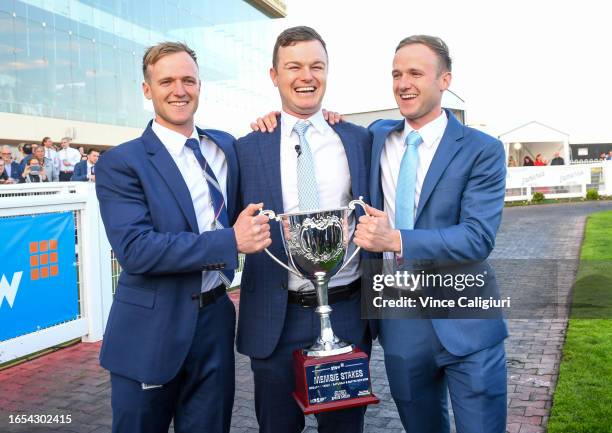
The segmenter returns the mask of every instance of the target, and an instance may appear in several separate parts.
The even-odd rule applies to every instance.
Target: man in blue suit
[[[86,182],[88,181],[95,182],[95,166],[98,160],[100,153],[96,148],[90,148],[87,152],[87,159],[76,164],[74,170],[71,180],[74,181],[81,181]]]
[[[484,298],[500,298],[494,274],[486,260],[493,248],[496,232],[500,224],[504,200],[506,171],[503,145],[496,139],[459,123],[451,112],[441,108],[442,93],[449,87],[451,80],[451,62],[447,46],[441,39],[429,36],[413,36],[400,41],[393,62],[393,89],[400,111],[405,119],[400,121],[379,120],[370,126],[373,138],[370,186],[372,204],[371,217],[361,217],[356,232],[356,243],[369,251],[385,252],[385,264],[408,263],[416,273],[420,264],[428,263],[427,272],[432,274],[486,276],[486,281],[476,294]],[[507,335],[507,327],[499,314],[485,320],[477,311],[468,312],[457,309],[415,320],[383,317],[379,323],[378,335],[385,354],[385,362],[392,395],[407,433],[440,433],[449,431],[446,395],[449,390],[458,433],[477,432],[501,433],[505,431],[506,411],[506,371],[503,341]],[[397,298],[406,294],[396,287],[389,287],[384,290],[388,297]],[[451,298],[462,288],[456,285],[449,289]],[[418,293],[431,294],[431,288],[422,288]]]
[[[363,196],[367,200],[367,177],[369,160],[370,136],[366,129],[345,123],[331,127],[325,122],[320,108],[326,87],[328,59],[324,41],[316,31],[308,27],[293,27],[282,32],[277,39],[273,53],[273,66],[270,71],[271,79],[279,91],[282,103],[280,126],[272,133],[254,132],[237,141],[236,147],[240,169],[240,202],[264,202],[264,207],[278,213],[337,208],[347,205],[351,199]],[[238,351],[250,357],[255,386],[255,409],[261,433],[300,433],[305,425],[304,415],[292,397],[295,383],[292,356],[293,350],[305,348],[314,343],[320,331],[320,322],[315,311],[316,297],[312,284],[287,272],[264,253],[247,256],[242,276],[237,343]],[[330,280],[329,302],[333,310],[331,317],[333,329],[340,339],[353,343],[369,354],[371,343],[367,322],[360,319],[360,267],[358,259]],[[364,407],[317,414],[319,433],[362,432]],[[277,223],[271,223],[272,237],[271,252],[286,263],[286,257]],[[353,231],[355,220],[353,216],[351,226]]]
[[[96,166],[96,188],[106,232],[122,269],[108,321],[100,356],[101,365],[111,372],[113,423],[113,432],[138,433],[166,433],[173,418],[175,432],[229,432],[234,392],[234,342],[235,310],[225,291],[238,264],[237,254],[258,252],[270,244],[267,216],[254,216],[261,204],[251,204],[237,216],[238,169],[233,137],[220,131],[195,128],[194,115],[199,102],[200,83],[195,53],[182,43],[165,42],[149,48],[143,57],[144,95],[153,102],[155,118],[140,137],[106,152]]]

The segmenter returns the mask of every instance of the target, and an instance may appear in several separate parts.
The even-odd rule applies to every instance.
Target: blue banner
[[[0,218],[0,307],[0,341],[2,341],[77,318],[78,314],[78,294],[75,252],[75,230],[74,217],[72,212]]]

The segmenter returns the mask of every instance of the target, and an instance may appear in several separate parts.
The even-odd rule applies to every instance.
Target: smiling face
[[[198,77],[198,68],[194,60],[185,52],[177,52],[161,57],[156,63],[148,66],[148,78],[143,84],[143,91],[146,98],[152,100],[156,116],[156,121],[163,126],[189,137],[194,129],[194,115],[198,106],[201,82]]]
[[[327,76],[327,54],[321,43],[317,40],[311,40],[296,43],[285,47],[279,47],[277,65],[270,69],[270,75],[274,85],[278,87],[284,111],[299,118],[307,118],[318,111],[321,107],[322,100],[325,93]]]
[[[423,44],[415,43],[406,45],[398,50],[394,56],[392,73],[393,79],[393,92],[400,111],[414,129],[419,129],[439,116],[441,112],[441,101],[443,92],[449,87],[451,80],[451,73],[447,71],[441,71],[437,55],[429,48]]]

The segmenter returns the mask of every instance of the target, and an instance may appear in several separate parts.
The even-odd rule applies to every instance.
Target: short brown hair
[[[158,60],[167,55],[182,52],[186,52],[193,59],[197,67],[197,56],[193,50],[183,42],[162,42],[150,47],[146,50],[143,57],[142,66],[144,80],[148,81],[148,65],[154,65]]]
[[[281,47],[285,47],[294,45],[299,42],[302,42],[316,40],[320,42],[324,49],[327,56],[326,44],[320,35],[313,28],[306,26],[295,26],[297,27],[292,27],[285,30],[278,36],[273,51],[273,67],[276,68],[278,59],[278,49]]]
[[[438,58],[439,62],[438,74],[446,71],[451,72],[452,70],[452,61],[450,56],[448,47],[444,41],[441,38],[427,35],[413,35],[406,38],[402,39],[396,48],[395,53],[405,46],[413,44],[420,44],[424,45],[433,51]]]

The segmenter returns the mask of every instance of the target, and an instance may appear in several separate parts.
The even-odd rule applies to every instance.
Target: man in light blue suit
[[[393,63],[393,89],[400,111],[405,119],[400,121],[381,120],[370,125],[373,140],[370,182],[371,216],[361,217],[356,232],[356,243],[369,251],[384,252],[385,263],[407,263],[416,272],[421,264],[428,263],[428,273],[486,275],[486,281],[476,294],[485,298],[500,298],[493,271],[486,261],[494,246],[495,236],[501,220],[505,189],[505,157],[502,142],[479,131],[463,126],[451,112],[441,108],[441,98],[451,81],[451,62],[446,44],[439,38],[421,35],[403,39],[397,47]],[[507,328],[500,315],[485,320],[477,313],[454,309],[437,316],[414,319],[383,317],[379,323],[378,335],[385,354],[385,362],[392,395],[407,433],[441,433],[449,431],[446,395],[449,390],[458,433],[479,432],[501,433],[505,431],[506,411],[506,371],[503,341],[507,336]],[[384,289],[389,297],[400,297],[403,293],[396,286]]]
[[[263,202],[265,207],[279,213],[339,208],[348,204],[351,199],[361,196],[368,200],[368,179],[371,139],[367,129],[344,122],[330,127],[325,121],[320,107],[326,89],[328,60],[324,41],[318,33],[309,27],[301,26],[284,30],[277,38],[270,75],[281,96],[283,110],[279,120],[280,126],[273,133],[255,132],[237,140],[236,149],[240,170],[239,198],[241,202]],[[237,343],[238,351],[250,357],[255,386],[255,410],[261,433],[301,433],[305,424],[304,414],[291,395],[295,385],[292,351],[312,346],[320,332],[320,322],[315,310],[317,303],[313,285],[308,281],[291,275],[264,253],[247,256],[242,276]],[[329,303],[333,309],[331,319],[334,331],[340,339],[354,344],[369,354],[371,342],[367,321],[360,319],[360,261],[355,260],[330,280],[329,287]],[[360,433],[363,429],[365,408],[359,407],[316,414],[319,433]],[[287,263],[278,223],[271,222],[272,253]],[[351,217],[351,232],[357,220]]]
[[[111,372],[113,422],[112,429],[114,433],[166,433],[173,419],[176,433],[204,432],[229,433],[234,395],[234,345],[235,309],[225,292],[238,262],[237,253],[256,253],[270,244],[268,217],[255,215],[261,204],[252,204],[240,213],[237,205],[238,165],[232,136],[222,131],[198,129],[194,122],[201,86],[195,53],[182,43],[164,42],[148,49],[143,57],[144,95],[153,102],[155,117],[140,137],[105,152],[96,165],[96,188],[106,233],[122,269],[107,324],[100,356],[101,365]]]

